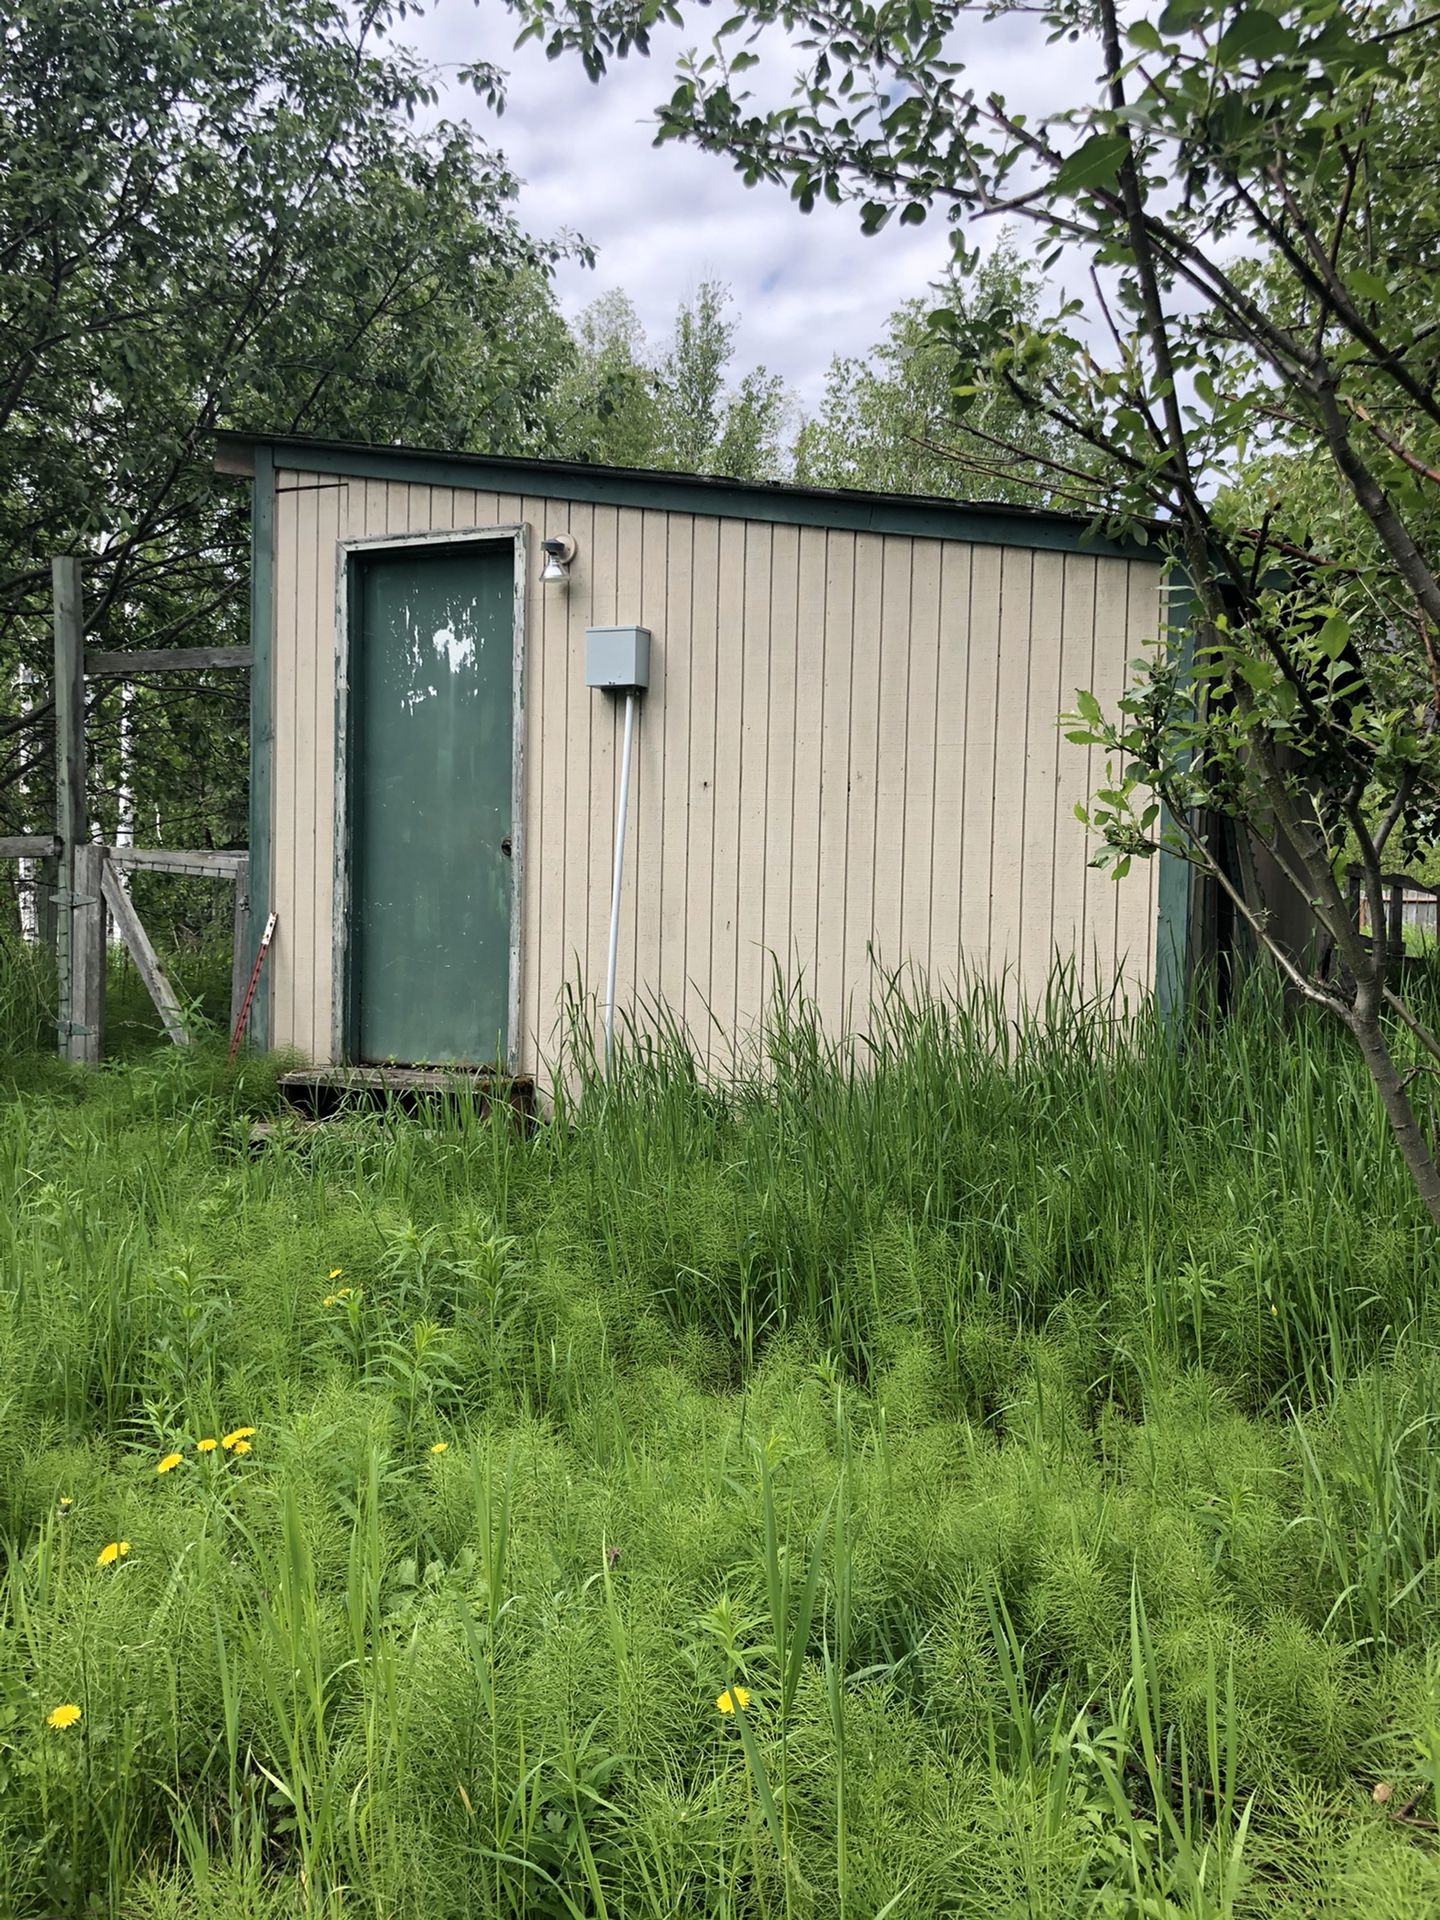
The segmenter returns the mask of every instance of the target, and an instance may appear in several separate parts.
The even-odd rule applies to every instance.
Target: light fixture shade
[[[541,543],[546,557],[540,580],[545,583],[563,583],[568,581],[570,565],[576,554],[576,540],[568,533],[549,536]]]

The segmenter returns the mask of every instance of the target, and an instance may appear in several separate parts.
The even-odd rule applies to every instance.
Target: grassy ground
[[[155,1055],[84,1081],[31,1062],[0,1103],[0,1912],[42,1916],[749,1916],[1430,1916],[1439,1911],[1440,1655],[1435,1642],[1440,1503],[1433,1249],[1365,1084],[1331,1036],[1267,1003],[1179,1050],[1142,1022],[1117,1041],[1095,1015],[1056,1004],[1049,1032],[1013,1033],[979,995],[959,1006],[878,1009],[855,1071],[793,1009],[777,1011],[766,1080],[721,1094],[672,1050],[528,1140],[460,1111],[344,1122],[249,1153],[248,1116],[271,1105],[272,1069]]]

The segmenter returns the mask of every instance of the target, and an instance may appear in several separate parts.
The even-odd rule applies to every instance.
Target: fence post
[[[85,1024],[76,1005],[77,942],[74,918],[76,850],[87,840],[84,717],[84,675],[80,560],[72,555],[52,558],[54,622],[54,670],[56,833],[59,843],[56,865],[56,938],[59,1052],[71,1060],[88,1057],[88,1034],[74,1030]],[[98,874],[92,891],[99,897]],[[92,929],[87,921],[84,930],[86,938]],[[99,913],[103,932],[103,906]]]
[[[251,964],[251,918],[249,872],[249,856],[240,863],[235,879],[231,992],[229,1026],[233,1034],[248,984]]]
[[[71,995],[68,1058],[82,1065],[97,1066],[103,1053],[106,971],[106,910],[103,894],[105,848],[88,842],[74,848],[70,924]]]

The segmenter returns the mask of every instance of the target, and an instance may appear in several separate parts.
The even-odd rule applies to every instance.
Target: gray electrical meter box
[[[636,626],[587,627],[586,634],[586,683],[587,687],[617,690],[644,689],[648,687],[651,633],[646,628]]]

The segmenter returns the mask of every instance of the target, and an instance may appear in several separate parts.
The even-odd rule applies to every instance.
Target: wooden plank
[[[760,900],[761,962],[759,1013],[767,1013],[772,984],[770,957],[773,953],[786,987],[794,986],[797,964],[793,940],[795,876],[795,763],[800,714],[796,699],[798,584],[800,539],[798,528],[777,527],[772,531],[770,579],[768,595],[769,637],[766,665],[766,689],[768,747],[762,813]]]
[[[990,973],[990,896],[994,869],[997,703],[999,672],[1001,587],[1001,549],[975,546],[971,551],[967,625],[968,643],[965,698],[960,916],[961,963],[968,977]]]
[[[55,857],[61,845],[56,835],[17,835],[13,836],[0,836],[0,858],[36,858],[47,859]]]
[[[808,527],[799,532],[797,597],[793,617],[796,626],[793,682],[789,697],[795,724],[792,772],[791,881],[789,945],[797,981],[812,1000],[815,994],[818,947],[818,903],[821,814],[821,756],[826,647],[826,533]]]
[[[716,719],[720,645],[718,624],[720,547],[718,519],[706,518],[692,522],[690,665],[690,733],[687,756],[688,817],[685,879],[685,1020],[699,1053],[708,1058],[714,1047],[711,1013],[716,936],[714,869],[717,746]]]
[[[275,493],[269,449],[255,450],[256,471],[252,491],[250,631],[255,661],[250,678],[250,763],[248,829],[252,915],[263,923],[270,909],[272,873],[275,715],[274,680],[275,621]],[[270,1043],[271,1004],[268,981],[252,1009],[250,1027],[254,1044],[262,1050]]]
[[[689,776],[691,689],[694,667],[692,642],[694,521],[679,514],[669,521],[665,584],[663,654],[665,682],[665,702],[658,861],[660,877],[659,990],[666,1007],[677,1020],[685,1019],[687,988],[687,879],[690,805]]]
[[[667,515],[647,513],[641,517],[638,590],[633,601],[639,622],[653,629],[650,657],[651,682],[637,712],[632,802],[633,848],[627,849],[626,866],[633,875],[634,925],[623,923],[622,940],[631,939],[635,1011],[648,1028],[651,1011],[660,999],[664,903],[663,830],[667,791],[663,777],[671,706],[669,681],[670,639],[666,624],[670,526]]]
[[[1076,804],[1088,806],[1091,796],[1091,748],[1066,741],[1062,730],[1057,741],[1055,820],[1051,852],[1052,878],[1052,937],[1060,950],[1074,959],[1077,981],[1083,986],[1090,984],[1095,970],[1088,930],[1090,922],[1088,898],[1092,885],[1107,886],[1109,880],[1088,868],[1091,849],[1087,830],[1073,815]],[[1089,555],[1065,557],[1061,634],[1061,657],[1057,687],[1058,712],[1073,711],[1078,692],[1090,690],[1092,680],[1096,563]]]
[[[528,497],[521,504],[520,522],[528,529],[525,582],[525,628],[518,690],[521,707],[517,741],[522,775],[521,803],[515,823],[525,857],[519,874],[512,941],[518,941],[520,974],[518,1018],[512,1040],[517,1065],[528,1070],[549,1047],[541,1032],[545,926],[541,900],[549,842],[546,831],[546,768],[547,730],[550,713],[545,694],[547,670],[553,683],[554,669],[550,656],[559,606],[553,608],[538,580],[543,557],[539,543],[548,535],[546,501]],[[453,493],[449,510],[453,526]],[[549,1009],[543,1023],[548,1029]]]
[[[1111,711],[1123,683],[1124,665],[1131,656],[1128,627],[1128,563],[1105,559],[1097,562],[1092,639],[1092,658],[1088,689],[1094,692],[1103,709]],[[1110,870],[1093,873],[1086,888],[1087,956],[1091,962],[1091,976],[1086,980],[1087,992],[1108,992],[1116,982],[1119,894]],[[1090,793],[1103,779],[1105,762],[1099,749],[1091,749],[1089,771]],[[1091,838],[1087,858],[1100,843]]]
[[[114,870],[103,848],[87,849],[82,852],[97,854],[103,899],[148,991],[172,1043],[179,1046],[189,1045],[190,1040],[177,997],[159,963],[158,958],[127,891],[122,875]]]
[[[1025,840],[1029,806],[1030,724],[1030,648],[1034,554],[1008,548],[1002,552],[995,718],[988,946],[990,975],[998,982],[1005,969],[1006,1002],[1016,1012],[1027,983],[1020,907],[1026,885]]]
[[[590,708],[590,789],[589,880],[586,915],[585,970],[587,993],[597,1008],[604,992],[607,958],[623,701],[612,694],[585,689]],[[596,509],[592,539],[589,624],[614,624],[616,620],[619,531],[617,509]],[[628,1006],[628,957],[622,946],[617,972],[617,1006]],[[632,878],[634,861],[626,861]]]
[[[342,530],[342,500],[336,492],[317,492],[314,496],[315,631],[310,639],[314,696],[309,805],[313,808],[316,859],[312,925],[311,1004],[312,1059],[329,1057],[342,1023],[335,1020],[336,967],[336,916],[343,873],[336,796],[337,768],[349,746],[337,730],[337,552]],[[299,806],[308,804],[304,784],[297,781]]]
[[[310,490],[297,498],[293,646],[289,695],[295,764],[290,773],[293,896],[287,917],[281,908],[280,937],[270,962],[287,957],[291,1044],[311,1060],[328,1056],[331,1038],[328,1016],[317,1026],[316,996],[322,989],[328,1004],[332,966],[331,952],[318,946],[316,923],[322,899],[329,903],[333,877],[329,852],[333,831],[333,806],[322,816],[317,813],[316,755],[323,754],[327,768],[334,765],[334,698],[331,663],[334,645],[334,549],[324,554],[320,534],[322,497],[332,509],[336,499]],[[386,489],[405,499],[404,487]]]
[[[933,984],[937,987],[958,983],[961,965],[960,927],[967,826],[964,797],[969,746],[967,705],[970,641],[971,548],[948,543],[941,548],[938,651],[933,750],[934,809],[932,822],[931,917],[928,951]]]
[[[563,597],[564,637],[555,643],[563,665],[558,699],[564,706],[564,766],[558,772],[564,828],[561,836],[559,884],[560,890],[558,979],[561,992],[559,1007],[563,1026],[569,1015],[564,995],[572,989],[593,997],[595,986],[588,964],[588,899],[593,860],[597,887],[605,884],[591,800],[592,703],[599,699],[585,684],[585,630],[593,609],[594,511],[588,504],[570,507],[566,527],[578,544],[568,587],[547,588],[545,592]],[[552,841],[544,856],[548,861],[557,858]]]
[[[749,530],[743,522],[723,522],[720,529],[717,598],[715,744],[711,924],[712,941],[710,1003],[717,1026],[709,1042],[713,1054],[726,1070],[733,1069],[737,1014],[737,960],[740,912],[740,811],[745,665],[744,627],[746,546]]]
[[[256,468],[255,449],[252,445],[220,443],[213,454],[213,471],[218,475],[251,478],[255,475]]]
[[[1115,897],[1116,957],[1129,988],[1147,996],[1156,986],[1156,948],[1160,859],[1137,861],[1123,882],[1107,881]],[[1129,662],[1152,654],[1162,634],[1161,569],[1147,561],[1127,562],[1127,633],[1125,649],[1110,665],[1111,690],[1100,698],[1105,711],[1114,713],[1116,704],[1130,683]]]
[[[887,538],[879,555],[880,587],[878,618],[873,634],[876,672],[873,723],[875,745],[870,841],[855,848],[855,857],[868,861],[871,873],[869,938],[878,970],[888,976],[906,959],[904,943],[904,883],[911,850],[906,837],[909,792],[919,776],[909,757],[910,682],[926,645],[914,632],[912,606],[914,594],[914,542]],[[925,796],[926,831],[930,809],[928,791]],[[928,891],[928,840],[924,883]],[[871,987],[880,987],[878,974]],[[923,781],[928,788],[928,767]]]
[[[846,1025],[864,1028],[878,982],[875,967],[875,870],[877,772],[880,752],[881,636],[886,543],[880,535],[856,535],[849,726],[849,809],[842,800],[839,823],[844,840],[843,992],[841,1002]],[[889,962],[894,956],[887,951],[878,957]]]
[[[749,527],[746,532],[739,639],[742,693],[738,718],[739,738],[738,783],[729,800],[736,813],[735,1037],[742,1052],[756,1034],[763,1016],[769,967],[765,915],[765,881],[767,846],[767,791],[770,757],[769,667],[771,650],[773,527]]]
[[[279,492],[274,504],[273,547],[272,720],[271,879],[268,908],[278,912],[280,931],[268,961],[262,999],[268,1003],[270,1020],[269,1043],[280,1048],[298,1047],[295,1030],[295,961],[290,924],[302,920],[296,880],[297,791],[302,760],[296,733],[296,685],[302,641],[297,631],[297,583],[304,564],[299,537],[300,500],[308,497],[287,488]],[[367,483],[358,490],[368,497],[373,488]]]
[[[1028,737],[1026,768],[1026,805],[1020,854],[1024,883],[1019,902],[1019,938],[1026,992],[1038,1000],[1057,958],[1067,959],[1072,949],[1068,938],[1057,942],[1054,907],[1057,843],[1059,716],[1064,706],[1062,633],[1066,556],[1039,552],[1034,556],[1029,634]]]
[[[74,1030],[83,1023],[75,1003],[75,962],[72,895],[74,890],[76,846],[86,837],[83,639],[80,561],[72,555],[52,559],[54,626],[54,707],[56,731],[56,828],[59,844],[57,856],[57,941],[58,1037],[61,1056],[74,1059],[86,1057],[86,1035]]]
[[[232,940],[232,971],[229,1028],[233,1032],[248,983],[251,961],[250,949],[251,933],[251,907],[248,857],[243,857],[236,872]]]
[[[905,644],[909,667],[900,836],[904,852],[899,919],[899,959],[914,970],[918,983],[935,984],[934,894],[937,746],[940,719],[938,695],[941,576],[944,550],[937,542],[913,542],[911,552],[910,597]]]
[[[84,671],[87,676],[129,678],[144,674],[216,670],[247,670],[252,666],[253,652],[249,645],[176,648],[172,649],[90,650],[84,654]]]
[[[813,985],[819,1011],[832,1034],[838,1034],[847,1020],[845,931],[848,852],[850,765],[850,708],[854,691],[853,664],[856,536],[846,532],[827,534],[825,586],[825,644],[821,680],[820,796],[818,811],[817,956]]]
[[[172,873],[205,878],[235,879],[248,864],[247,850],[159,849],[108,847],[106,851],[112,867],[125,871],[141,870]]]
[[[106,915],[103,894],[104,848],[86,843],[73,850],[73,889],[70,906],[71,988],[67,1038],[69,1059],[77,1064],[95,1066],[103,1055],[106,967]]]

